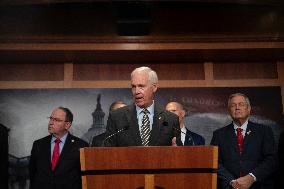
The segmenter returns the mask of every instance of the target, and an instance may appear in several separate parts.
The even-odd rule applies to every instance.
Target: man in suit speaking
[[[32,148],[29,167],[30,169],[30,189],[82,189],[81,179],[80,160],[80,156],[79,149],[88,146],[86,142],[70,134],[68,131],[71,126],[73,120],[73,116],[72,112],[68,109],[63,107],[57,107],[52,113],[50,117],[48,117],[49,121],[48,126],[48,131],[50,135],[35,141]]]
[[[227,126],[214,131],[211,144],[219,146],[218,184],[220,188],[249,189],[247,188],[256,189],[273,189],[273,180],[272,176],[275,171],[277,166],[275,142],[271,127],[258,124],[248,121],[251,109],[250,102],[247,96],[240,93],[230,95],[228,102],[228,106],[229,112],[233,120],[233,122]]]
[[[104,146],[168,146],[172,145],[172,139],[179,135],[177,129],[179,126],[178,117],[173,113],[163,110],[163,108],[157,106],[156,102],[154,100],[154,95],[158,88],[158,78],[155,71],[148,67],[139,67],[132,71],[131,76],[131,89],[134,103],[111,112],[110,113],[108,119],[106,131],[106,138],[104,142]]]

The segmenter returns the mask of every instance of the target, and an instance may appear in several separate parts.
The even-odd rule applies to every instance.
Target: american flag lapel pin
[[[251,132],[251,131],[252,130],[247,131],[246,135],[247,134],[248,136]]]

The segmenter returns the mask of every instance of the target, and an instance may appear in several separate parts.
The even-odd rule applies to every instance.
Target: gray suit
[[[106,136],[110,136],[111,134],[115,133],[119,130],[125,130],[113,136],[105,141],[105,146],[142,146],[142,142],[139,129],[137,117],[136,109],[135,105],[129,105],[116,110],[111,112],[108,119],[106,131]],[[170,112],[164,110],[160,108],[155,105],[154,110],[153,124],[151,132],[149,146],[167,146],[171,145],[172,137],[179,136],[179,132],[174,128],[179,128],[179,124],[178,117],[174,114]]]
[[[230,181],[239,177],[240,177],[240,170],[242,170],[244,176],[249,173],[251,173],[256,177],[257,181],[252,185],[251,189],[273,189],[273,181],[272,176],[275,171],[277,166],[275,142],[272,130],[270,127],[248,122],[246,133],[244,140],[244,145],[242,154],[240,156],[239,150],[237,144],[237,139],[234,128],[232,124],[214,131],[213,136],[211,143],[213,145],[217,145],[219,149],[218,185],[222,188],[230,188]]]

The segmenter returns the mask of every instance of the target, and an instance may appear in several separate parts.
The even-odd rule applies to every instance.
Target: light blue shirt
[[[59,144],[59,151],[61,155],[61,153],[63,148],[68,134],[68,132],[61,138],[60,139],[61,142]],[[51,145],[51,158],[52,160],[53,152],[55,144],[56,136],[55,138],[52,134]]]
[[[141,132],[142,121],[143,115],[143,108],[141,108],[136,105],[137,118],[140,132]],[[149,110],[147,111],[149,112],[148,115],[150,123],[150,130],[152,130],[153,121],[154,113],[154,100],[152,104],[152,105],[145,109]]]

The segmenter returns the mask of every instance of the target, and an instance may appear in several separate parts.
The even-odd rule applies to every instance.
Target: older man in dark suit
[[[80,156],[79,149],[88,146],[88,144],[82,140],[70,134],[68,131],[71,126],[73,119],[73,115],[69,109],[63,107],[59,107],[54,110],[49,118],[48,130],[50,135],[43,138],[35,141],[32,148],[30,162],[30,189],[81,189],[82,187],[81,181],[80,160]]]
[[[219,152],[218,185],[222,188],[247,189],[249,188],[254,189],[273,189],[273,179],[272,177],[277,167],[276,152],[274,136],[270,127],[253,123],[248,120],[251,109],[250,102],[247,96],[237,92],[229,97],[228,104],[229,111],[233,121],[230,125],[214,131],[211,144],[219,146]]]
[[[179,126],[178,117],[174,114],[163,109],[157,106],[153,99],[158,87],[158,78],[156,72],[148,67],[138,67],[131,74],[131,87],[134,104],[120,108],[110,113],[107,124],[106,133],[105,146],[163,146],[172,145],[172,139],[179,134],[176,130]]]

